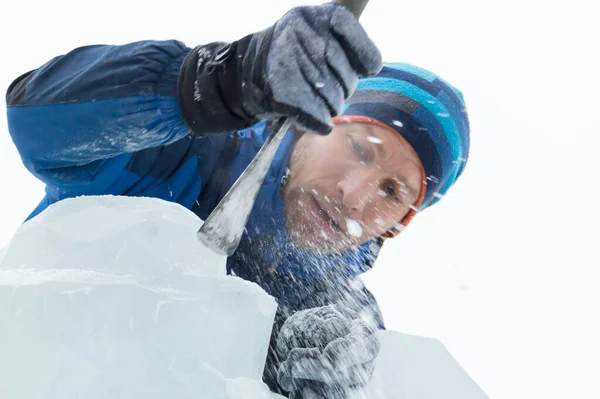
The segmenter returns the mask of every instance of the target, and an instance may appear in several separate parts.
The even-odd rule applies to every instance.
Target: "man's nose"
[[[377,175],[375,171],[364,170],[346,175],[337,185],[337,189],[341,192],[342,204],[344,210],[345,216],[349,217],[353,219],[361,220],[366,207],[372,202],[374,197],[378,193]]]

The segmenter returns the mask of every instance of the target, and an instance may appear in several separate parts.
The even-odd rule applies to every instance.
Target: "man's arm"
[[[176,41],[144,41],[118,46],[101,45],[81,47],[53,59],[37,69],[21,76],[10,85],[6,96],[9,131],[26,167],[38,178],[48,184],[68,186],[79,183],[91,184],[110,181],[102,176],[104,172],[123,168],[133,153],[147,148],[170,144],[190,133],[179,109],[177,97],[177,84],[179,69],[190,49]]]
[[[101,45],[81,47],[50,61],[38,69],[22,76],[9,87],[7,98],[9,131],[26,167],[38,178],[50,185],[88,184],[95,180],[107,187],[114,184],[114,172],[127,163],[132,153],[173,143],[191,133],[198,136],[235,130],[248,127],[262,119],[292,116],[305,128],[324,134],[331,132],[332,117],[338,114],[346,97],[354,90],[358,77],[375,74],[381,69],[381,55],[355,17],[344,7],[333,3],[319,6],[297,8],[290,11],[272,26],[231,43],[213,42],[191,49],[177,41],[143,41],[120,46]]]
[[[27,168],[36,176],[49,185],[87,184],[95,178],[107,187],[114,183],[114,172],[127,163],[131,153],[172,143],[183,138],[190,132],[200,136],[246,128],[262,119],[294,116],[302,128],[328,135],[332,127],[332,117],[340,113],[345,98],[354,90],[358,77],[376,74],[381,68],[381,55],[353,14],[342,5],[332,4],[292,9],[271,27],[231,43],[213,42],[190,49],[176,41],[144,41],[121,46],[89,46],[76,49],[47,63],[39,69],[24,75],[12,84],[7,94],[9,130]]]

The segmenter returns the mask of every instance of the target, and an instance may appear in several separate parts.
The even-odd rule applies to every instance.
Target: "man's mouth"
[[[312,196],[312,209],[314,213],[318,215],[321,220],[322,227],[328,227],[335,231],[342,231],[341,227],[337,223],[331,216],[325,208],[320,205],[320,204],[314,196]]]

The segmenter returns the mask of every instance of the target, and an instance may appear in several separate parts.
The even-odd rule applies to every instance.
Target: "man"
[[[271,27],[231,43],[210,43],[191,49],[177,41],[143,41],[120,46],[99,45],[77,48],[16,79],[7,91],[9,131],[27,169],[46,184],[46,195],[29,217],[32,218],[53,203],[69,197],[104,194],[155,197],[179,203],[205,219],[259,150],[277,118],[295,116],[296,128],[285,136],[260,191],[238,250],[227,261],[228,273],[256,282],[278,300],[279,307],[264,377],[271,390],[295,397],[345,398],[348,390],[364,385],[370,376],[379,346],[373,330],[384,327],[376,302],[357,277],[371,267],[385,238],[393,237],[406,226],[417,212],[438,201],[464,169],[469,143],[469,128],[462,97],[456,89],[427,71],[405,64],[382,65],[380,54],[354,16],[338,4],[326,5],[294,8]]]

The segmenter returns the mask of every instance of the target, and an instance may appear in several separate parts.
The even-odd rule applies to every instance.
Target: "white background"
[[[440,203],[420,214],[400,237],[387,243],[374,270],[365,277],[380,303],[389,329],[439,338],[473,378],[493,398],[600,398],[600,289],[598,245],[598,152],[600,144],[600,64],[598,58],[600,31],[592,1],[441,1],[372,0],[362,18],[363,24],[388,61],[407,62],[429,69],[458,87],[465,95],[472,128],[471,154],[465,173]],[[101,2],[4,0],[0,6],[0,86],[4,91],[15,77],[77,46],[102,43],[118,44],[145,39],[180,39],[190,46],[216,40],[231,41],[269,25],[298,2],[289,0],[155,1],[105,0]],[[8,134],[4,112],[0,118],[0,246],[4,245],[43,195],[43,187],[26,172]]]

